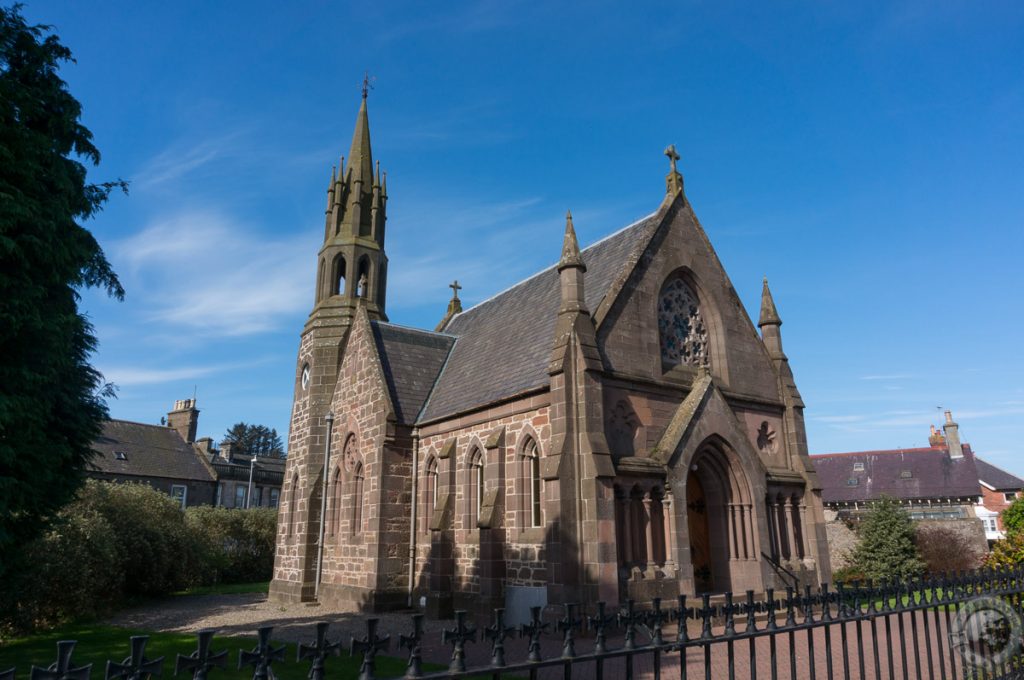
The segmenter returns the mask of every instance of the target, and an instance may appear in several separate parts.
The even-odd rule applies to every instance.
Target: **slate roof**
[[[176,430],[165,426],[153,425],[120,420],[109,420],[104,424],[102,433],[93,443],[92,447],[96,453],[90,464],[94,471],[112,475],[146,477],[156,477],[209,482],[213,482],[214,478],[209,469],[203,464],[194,448],[183,440]],[[118,460],[117,452],[123,452],[124,460]]]
[[[822,499],[825,503],[862,502],[876,499],[884,495],[903,500],[917,500],[974,497],[980,496],[979,478],[973,453],[968,446],[964,446],[964,457],[952,460],[944,448],[924,448],[813,455],[811,459],[822,486]],[[854,463],[863,463],[864,471],[854,471]]]
[[[214,452],[207,458],[217,473],[219,479],[248,479],[250,468],[251,455],[242,453],[232,453],[230,461],[218,452]],[[257,457],[257,461],[253,477],[254,481],[263,484],[282,484],[286,459],[266,456]]]
[[[418,422],[427,422],[500,400],[548,384],[547,366],[560,302],[559,278],[556,266],[552,266],[493,297],[455,316],[443,331],[457,338],[434,388],[418,418]],[[589,310],[593,313],[635,249],[642,243],[655,218],[651,214],[583,250],[582,257],[587,269],[585,277],[585,300]]]
[[[975,456],[975,462],[979,476],[979,480],[987,484],[997,490],[1011,490],[1015,491],[1024,489],[1024,480],[989,463]]]
[[[398,422],[405,424],[415,423],[416,419],[434,386],[455,341],[454,337],[447,335],[375,321],[371,323],[378,351],[396,411]]]

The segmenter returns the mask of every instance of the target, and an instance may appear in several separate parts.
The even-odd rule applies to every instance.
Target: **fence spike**
[[[342,641],[330,642],[327,637],[329,622],[317,622],[316,627],[316,638],[312,644],[300,643],[297,648],[297,662],[308,660],[312,661],[308,676],[308,680],[324,680],[325,672],[325,660],[327,655],[339,656]]]
[[[131,636],[130,641],[130,656],[125,658],[122,662],[118,663],[108,660],[106,664],[105,680],[144,680],[149,676],[160,676],[162,673],[164,656],[152,660],[145,658],[145,648],[150,636]]]
[[[210,651],[211,643],[216,631],[212,629],[205,629],[197,632],[197,649],[188,656],[178,654],[175,667],[175,676],[184,671],[192,671],[193,680],[205,680],[209,672],[215,668],[225,669],[227,662],[227,650],[216,652]]]
[[[410,651],[409,658],[407,664],[406,678],[416,678],[422,676],[422,654],[423,622],[424,615],[421,613],[412,614],[413,631],[410,635],[399,635],[399,647],[407,647]]]
[[[375,680],[375,655],[380,651],[388,649],[390,642],[390,634],[379,638],[377,631],[379,618],[368,618],[366,622],[367,634],[363,639],[352,638],[350,646],[350,655],[362,653],[362,661],[358,680]]]
[[[91,673],[92,663],[74,669],[71,664],[71,657],[76,644],[74,640],[57,641],[57,660],[44,669],[33,665],[30,671],[30,680],[89,680]]]
[[[594,616],[588,617],[588,624],[595,632],[594,654],[600,654],[606,652],[606,628],[609,624],[613,624],[617,618],[613,615],[606,615],[606,603],[602,601],[597,603],[597,612]]]
[[[497,607],[494,611],[494,624],[484,629],[484,636],[492,641],[492,659],[491,663],[492,667],[504,667],[506,663],[504,649],[504,641],[508,635],[512,635],[516,632],[516,628],[512,627],[506,627],[504,621],[504,614],[505,610]]]
[[[465,672],[465,642],[476,642],[476,627],[465,624],[466,610],[459,610],[455,612],[456,626],[452,629],[445,629],[442,634],[442,644],[453,643],[453,652],[449,670],[453,672]]]
[[[538,662],[542,660],[540,652],[540,639],[542,634],[550,625],[542,621],[541,614],[541,607],[537,606],[530,607],[531,617],[530,623],[521,625],[520,630],[520,636],[529,636],[528,653],[528,660],[532,662]]]
[[[253,680],[275,680],[275,675],[272,669],[273,661],[284,661],[286,646],[282,645],[277,648],[273,648],[270,641],[270,636],[273,630],[273,626],[265,626],[258,629],[258,635],[257,646],[251,651],[239,650],[238,670],[242,670],[245,665],[253,666]]]

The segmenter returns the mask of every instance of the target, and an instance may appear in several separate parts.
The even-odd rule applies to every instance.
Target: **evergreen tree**
[[[911,518],[896,499],[882,498],[874,503],[862,520],[858,531],[859,541],[853,552],[851,561],[866,577],[876,579],[897,577],[902,579],[920,574],[925,569],[915,544],[915,531]]]
[[[1002,522],[1007,534],[1024,533],[1024,498],[1018,498],[1008,507],[1001,512],[1001,516]]]
[[[223,442],[231,443],[237,452],[250,455],[274,457],[284,457],[283,442],[275,429],[268,428],[263,425],[252,425],[239,421],[226,432]]]
[[[80,223],[97,214],[113,189],[126,187],[123,182],[88,184],[84,162],[97,165],[100,157],[89,131],[80,122],[81,107],[57,72],[61,63],[73,60],[69,49],[45,26],[28,26],[17,5],[0,9],[0,574],[17,548],[40,534],[50,517],[73,497],[83,480],[83,470],[107,412],[105,400],[114,390],[88,362],[97,344],[90,324],[77,308],[81,288],[98,286],[120,300],[124,292],[95,238]]]

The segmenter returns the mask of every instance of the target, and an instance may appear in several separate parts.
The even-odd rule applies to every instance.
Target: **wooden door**
[[[690,557],[694,575],[696,594],[713,590],[713,583],[711,567],[710,536],[706,501],[703,487],[697,475],[691,472],[688,476],[686,489],[687,509],[687,520],[690,545]]]

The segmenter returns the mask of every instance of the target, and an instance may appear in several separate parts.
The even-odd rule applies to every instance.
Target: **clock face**
[[[307,389],[309,384],[310,378],[310,369],[308,364],[303,367],[301,375],[301,385],[303,390]]]

